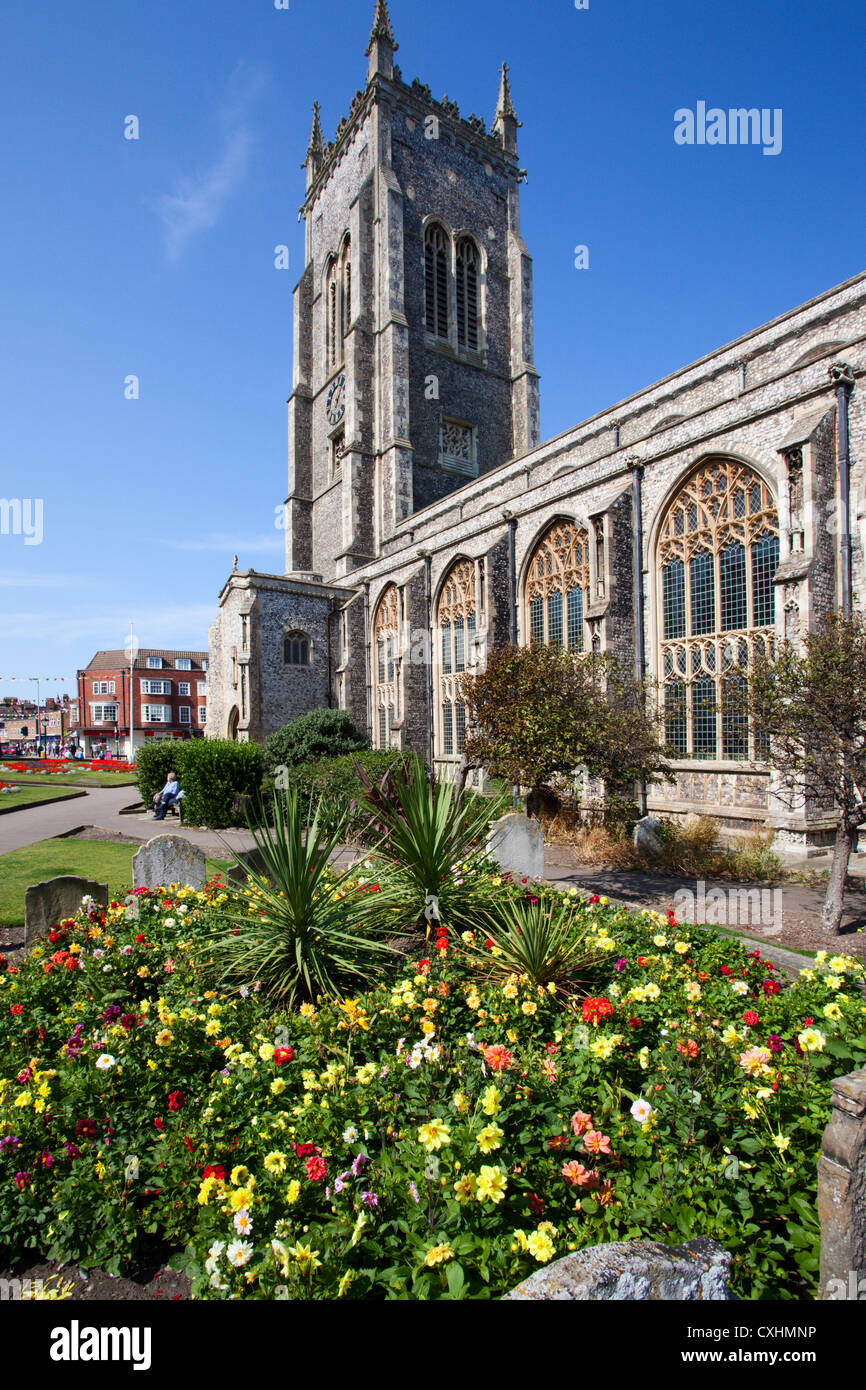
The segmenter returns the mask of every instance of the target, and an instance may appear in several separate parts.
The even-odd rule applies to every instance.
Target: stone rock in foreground
[[[25,895],[25,945],[31,938],[43,936],[54,925],[75,915],[82,905],[82,898],[89,896],[102,907],[107,907],[109,899],[108,885],[74,876],[60,876],[27,888]]]
[[[699,1238],[674,1247],[655,1242],[639,1241],[604,1244],[575,1252],[541,1269],[503,1297],[507,1300],[567,1301],[725,1301],[734,1297],[726,1287],[732,1256],[716,1243],[705,1238]]]
[[[544,840],[539,822],[520,813],[514,812],[505,815],[491,825],[487,842],[487,850],[498,863],[503,871],[511,873],[515,877],[544,878]]]
[[[652,858],[658,858],[664,851],[663,829],[663,822],[655,817],[647,815],[636,822],[633,833],[633,842],[636,850]]]
[[[176,883],[198,889],[204,887],[206,880],[206,860],[202,851],[182,837],[168,834],[154,837],[141,847],[132,858],[133,886],[151,889]]]

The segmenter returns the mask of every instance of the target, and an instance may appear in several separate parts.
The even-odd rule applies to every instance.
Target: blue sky
[[[0,695],[35,691],[8,676],[73,676],[99,647],[121,645],[132,618],[142,645],[201,648],[235,550],[244,569],[282,570],[282,538],[273,516],[286,491],[286,401],[291,385],[291,289],[303,266],[303,226],[297,221],[312,101],[319,99],[327,140],[363,80],[374,0],[291,0],[287,11],[262,0],[4,0],[0,37],[0,122],[5,134],[0,252],[4,272],[0,391],[0,496],[43,499],[42,544],[26,545],[24,535],[0,535]],[[534,259],[537,358],[545,439],[863,269],[863,12],[792,0],[658,0],[520,3],[515,0],[393,0],[390,7],[404,79],[419,77],[469,111],[493,117],[500,62],[509,61],[520,130],[523,232]],[[710,106],[782,108],[782,151],[766,157],[760,147],[682,146],[674,142],[674,112],[703,100]],[[274,246],[290,247],[290,271],[274,269]],[[574,269],[575,246],[589,247],[589,269]],[[123,138],[128,115],[140,119],[140,139]],[[139,377],[139,399],[125,399],[125,380]]]

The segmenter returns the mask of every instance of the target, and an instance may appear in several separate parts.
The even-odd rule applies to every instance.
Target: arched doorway
[[[239,711],[236,706],[232,708],[229,716],[227,730],[227,737],[233,741],[237,741],[238,737],[239,717]]]

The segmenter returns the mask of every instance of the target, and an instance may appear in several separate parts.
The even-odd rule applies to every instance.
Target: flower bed
[[[67,774],[72,775],[83,772],[133,772],[137,770],[136,765],[115,759],[80,761],[64,759],[54,759],[48,758],[39,760],[35,765],[18,761],[10,761],[0,762],[0,772],[12,771],[19,774],[41,776]]]
[[[592,899],[582,908],[595,958],[583,997],[567,1007],[558,990],[484,973],[485,936],[452,937],[442,928],[381,986],[358,996],[275,1014],[255,988],[218,992],[200,964],[213,919],[226,903],[219,883],[204,891],[137,892],[138,921],[127,921],[123,903],[60,925],[16,967],[0,959],[0,1240],[16,1255],[28,1249],[117,1271],[171,1246],[203,1298],[496,1298],[547,1260],[609,1239],[714,1237],[734,1253],[733,1286],[742,1297],[809,1297],[816,1288],[818,1248],[814,1166],[829,1113],[829,1079],[866,1061],[866,1006],[859,990],[864,968],[846,956],[824,958],[788,986],[761,957],[727,938],[650,913],[632,914]],[[521,894],[531,888],[493,880],[496,891]]]

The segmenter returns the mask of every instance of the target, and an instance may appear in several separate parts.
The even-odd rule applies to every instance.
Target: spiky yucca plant
[[[302,813],[296,791],[273,797],[270,826],[262,810],[249,823],[263,869],[255,870],[237,860],[247,872],[247,885],[235,895],[233,909],[225,913],[215,933],[210,963],[222,983],[247,984],[258,982],[265,993],[287,1006],[321,997],[337,998],[349,984],[377,976],[391,951],[377,936],[377,925],[363,914],[364,898],[352,887],[350,871],[333,880],[328,873],[329,857],[340,841],[343,823],[326,833],[320,825],[318,810],[308,820]]]
[[[563,896],[553,900],[546,898],[534,900],[503,895],[479,920],[474,941],[466,946],[480,973],[489,976],[525,975],[536,985],[545,988],[551,984],[567,999],[584,992],[581,987],[582,980],[603,960],[602,952],[588,945],[586,939],[591,929],[582,905]]]
[[[457,928],[472,922],[491,897],[492,889],[483,876],[466,865],[467,858],[483,856],[485,830],[501,809],[499,798],[482,800],[469,793],[456,791],[451,781],[430,777],[421,761],[413,757],[407,768],[390,774],[387,787],[374,788],[359,769],[374,820],[381,836],[377,849],[380,891],[375,906],[377,920],[408,930],[436,921]]]

